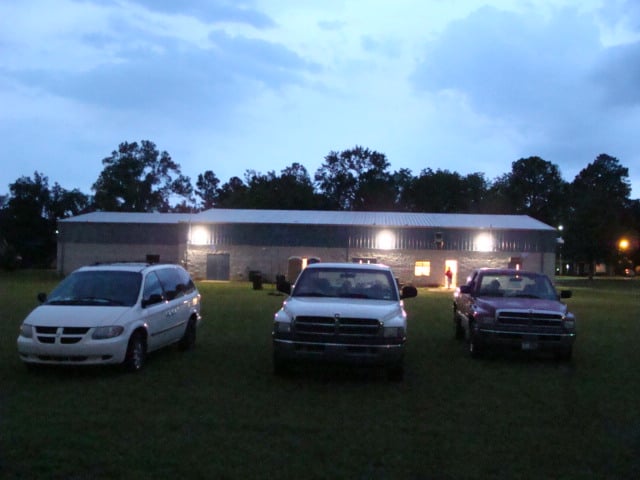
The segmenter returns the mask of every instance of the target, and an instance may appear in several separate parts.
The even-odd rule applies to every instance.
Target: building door
[[[230,280],[230,254],[226,253],[220,254],[207,254],[206,277],[207,280],[223,280],[227,281]]]
[[[452,280],[451,284],[454,289],[458,284],[457,278],[458,262],[455,260],[445,260],[445,270],[450,269],[452,273]],[[446,277],[445,279],[445,286],[446,284]]]

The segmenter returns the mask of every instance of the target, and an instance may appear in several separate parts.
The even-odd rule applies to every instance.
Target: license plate
[[[523,351],[524,350],[536,350],[538,347],[538,343],[535,341],[524,340],[521,345]]]

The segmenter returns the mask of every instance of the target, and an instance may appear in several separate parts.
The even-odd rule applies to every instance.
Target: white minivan
[[[82,267],[67,276],[48,296],[42,293],[37,296],[41,304],[32,311],[22,323],[17,341],[19,358],[29,366],[40,364],[59,365],[82,365],[121,364],[131,371],[138,371],[143,367],[148,352],[177,342],[183,349],[191,349],[195,344],[197,328],[201,320],[200,312],[201,296],[187,271],[176,264],[113,263]]]

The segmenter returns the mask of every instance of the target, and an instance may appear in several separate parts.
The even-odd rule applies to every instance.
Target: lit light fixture
[[[481,233],[476,237],[475,242],[475,250],[482,252],[488,252],[493,251],[493,240],[492,236],[488,233]]]
[[[192,245],[207,245],[209,242],[209,233],[208,229],[202,226],[196,226],[191,228],[191,236],[190,240]]]
[[[389,250],[395,248],[395,236],[391,231],[387,230],[382,230],[384,231],[379,232],[377,236],[377,248],[384,250]]]
[[[625,238],[621,238],[618,244],[620,250],[626,250],[629,248],[630,244],[629,240]]]

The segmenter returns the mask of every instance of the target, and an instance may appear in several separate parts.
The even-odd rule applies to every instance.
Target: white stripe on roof
[[[529,216],[521,215],[465,214],[431,213],[387,212],[320,211],[316,210],[269,210],[247,209],[218,209],[214,208],[194,214],[182,213],[95,212],[59,220],[63,222],[109,223],[163,223],[172,224],[179,223],[270,224],[289,224],[312,225],[402,227],[430,228],[501,229],[524,230],[555,230],[554,228]]]

